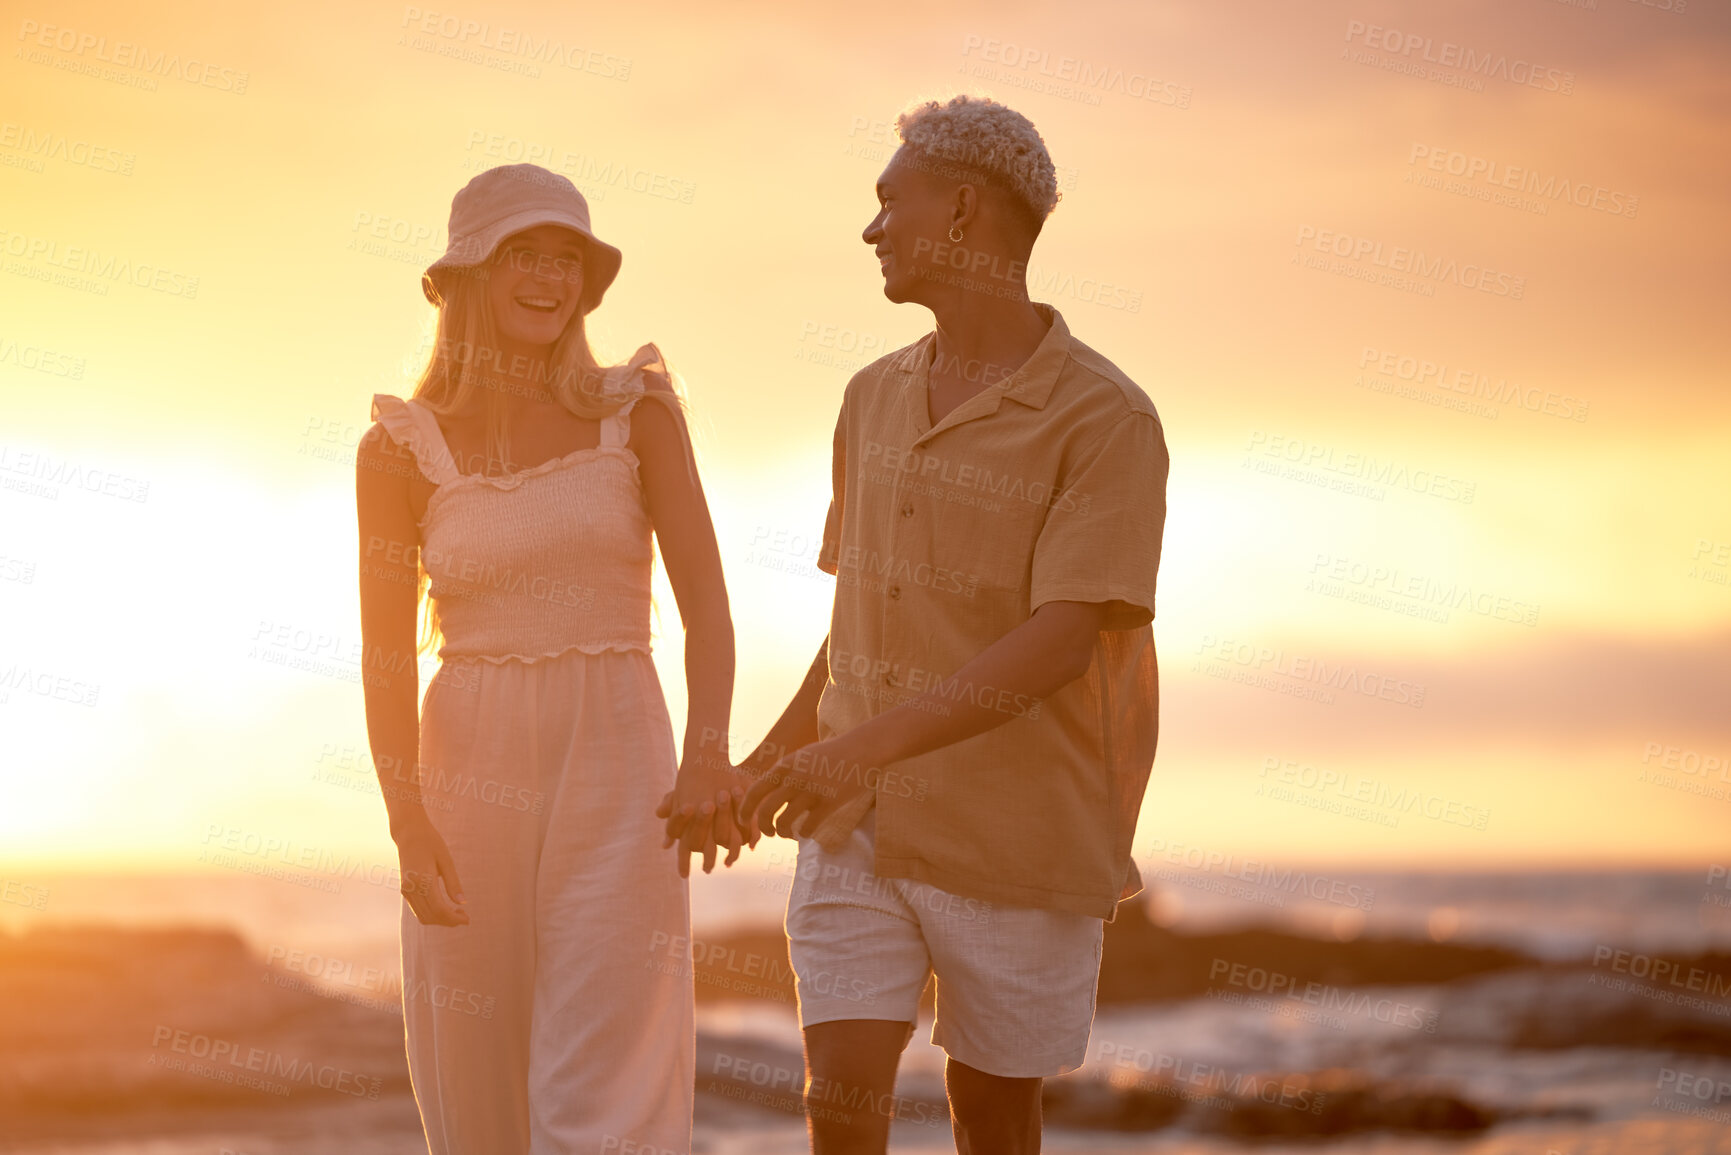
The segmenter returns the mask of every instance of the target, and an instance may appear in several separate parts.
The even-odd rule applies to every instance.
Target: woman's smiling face
[[[578,307],[583,290],[584,243],[579,234],[560,225],[544,224],[509,236],[501,242],[488,267],[487,298],[497,332],[505,342],[548,347],[559,339]]]

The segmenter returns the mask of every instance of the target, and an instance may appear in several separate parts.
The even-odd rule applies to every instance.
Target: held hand
[[[453,859],[445,842],[428,817],[420,815],[394,836],[398,849],[402,893],[422,925],[455,926],[469,925],[470,918],[463,906],[464,898]]]
[[[689,877],[690,854],[702,853],[705,874],[713,870],[718,844],[729,851],[723,865],[730,865],[737,859],[745,839],[736,806],[744,792],[740,773],[724,758],[699,752],[688,757],[680,769],[674,789],[664,796],[654,813],[666,820],[664,847],[674,847],[681,877]]]
[[[851,818],[847,830],[862,816],[874,792],[870,776],[859,762],[848,758],[837,738],[803,747],[784,757],[747,791],[740,807],[746,823],[745,831],[754,845],[762,830],[789,838],[818,837],[827,847],[848,831],[835,831],[831,818]]]

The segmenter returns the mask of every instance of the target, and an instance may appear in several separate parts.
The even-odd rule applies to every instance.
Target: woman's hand
[[[402,828],[393,832],[399,855],[401,892],[422,925],[458,926],[470,924],[469,915],[463,907],[464,898],[453,859],[445,842],[423,811],[408,820]]]
[[[700,751],[688,757],[680,767],[674,789],[664,796],[654,813],[666,820],[664,848],[678,844],[676,855],[681,877],[689,877],[690,854],[703,853],[705,874],[712,871],[719,845],[729,850],[723,866],[733,865],[746,841],[737,805],[744,795],[743,772],[732,766],[725,757]]]

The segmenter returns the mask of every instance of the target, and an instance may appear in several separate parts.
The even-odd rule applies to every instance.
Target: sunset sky
[[[383,4],[6,5],[0,81],[0,775],[0,871],[191,870],[213,825],[352,854],[391,852],[365,753],[352,458],[375,392],[409,395],[435,319],[417,282],[443,246],[451,196],[478,170],[527,158],[573,176],[625,265],[590,324],[604,360],[657,341],[687,390],[738,632],[737,754],[769,728],[825,634],[833,582],[811,566],[827,500],[830,434],[851,371],[929,331],[929,312],[886,302],[863,229],[900,109],[916,99],[985,92],[1029,115],[1054,155],[1063,196],[1033,252],[1033,292],[1154,399],[1173,459],[1156,633],[1162,672],[1162,734],[1137,840],[1306,862],[1423,866],[1692,864],[1723,856],[1731,809],[1731,257],[1730,20],[1719,6],[1539,0],[1469,3],[878,5],[849,15],[802,6],[475,4],[461,11]],[[663,582],[655,653],[678,730],[684,694],[677,613]],[[1319,808],[1331,799],[1375,809],[1403,790],[1426,799],[1392,826]],[[1356,679],[1315,697],[1317,663]]]

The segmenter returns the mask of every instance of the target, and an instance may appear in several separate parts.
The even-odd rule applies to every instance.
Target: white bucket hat
[[[442,305],[452,278],[487,261],[504,238],[538,225],[552,224],[571,229],[584,237],[586,252],[579,309],[585,315],[596,307],[623,263],[620,250],[599,240],[591,231],[587,201],[568,178],[531,163],[496,166],[475,176],[454,196],[449,220],[447,252],[426,269],[422,282],[423,292],[434,306]]]

